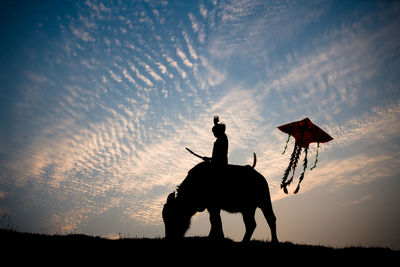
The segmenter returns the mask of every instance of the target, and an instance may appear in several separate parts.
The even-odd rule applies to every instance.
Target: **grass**
[[[285,242],[275,245],[269,242],[253,240],[247,243],[236,242],[229,239],[225,239],[217,241],[204,237],[190,237],[173,242],[160,238],[122,238],[114,240],[81,234],[57,235],[51,235],[27,233],[23,233],[8,229],[0,229],[0,242],[4,248],[0,250],[5,256],[16,257],[10,255],[23,255],[16,260],[36,259],[43,260],[57,258],[66,260],[79,259],[94,260],[98,261],[114,259],[119,261],[128,262],[141,260],[163,262],[178,262],[187,259],[195,262],[202,261],[206,262],[218,260],[222,262],[229,262],[236,263],[240,262],[278,261],[282,263],[314,263],[329,265],[335,262],[344,263],[356,262],[358,267],[360,263],[371,264],[375,262],[380,264],[400,259],[400,251],[395,251],[388,248],[372,247],[357,247],[335,248],[323,246],[296,244]]]

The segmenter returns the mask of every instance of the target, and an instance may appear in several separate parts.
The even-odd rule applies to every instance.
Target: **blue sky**
[[[234,164],[249,164],[252,160],[252,151],[256,152],[258,159],[257,168],[269,181],[278,226],[278,237],[283,241],[337,246],[356,245],[379,245],[400,249],[400,215],[399,208],[400,88],[400,5],[395,1],[88,1],[5,1],[1,3],[0,87],[0,215],[9,217],[9,223],[22,231],[53,233],[82,233],[112,237],[119,235],[155,237],[164,235],[160,210],[167,196],[183,180],[187,171],[199,161],[186,152],[184,146],[210,156],[214,139],[211,131],[213,115],[218,115],[226,125],[229,142],[229,161]],[[286,195],[278,188],[291,153],[281,154],[287,137],[276,126],[308,117],[335,139],[320,147],[318,168],[307,172],[299,195]],[[239,241],[245,231],[241,216],[223,213],[225,236]],[[209,230],[208,216],[205,212],[194,216],[188,235],[207,235]],[[257,228],[253,238],[270,239],[269,232],[261,214],[257,212]],[[313,143],[308,159],[313,163],[316,147]]]

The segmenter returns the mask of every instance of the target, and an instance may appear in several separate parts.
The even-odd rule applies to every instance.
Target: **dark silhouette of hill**
[[[245,243],[235,242],[229,239],[215,240],[204,237],[188,237],[174,242],[163,238],[122,238],[114,240],[98,237],[79,234],[59,235],[51,235],[16,232],[17,231],[0,229],[1,252],[3,261],[8,263],[7,259],[11,259],[15,263],[23,262],[36,263],[74,263],[78,260],[92,263],[96,262],[113,261],[135,264],[142,260],[154,263],[184,263],[188,260],[195,262],[207,262],[212,258],[214,263],[230,262],[235,263],[242,262],[246,263],[264,261],[282,263],[294,263],[298,264],[309,263],[346,263],[353,262],[369,264],[375,262],[380,264],[400,259],[400,251],[377,247],[357,247],[335,248],[323,246],[296,244],[289,242],[283,242],[278,245],[269,242],[253,240]]]

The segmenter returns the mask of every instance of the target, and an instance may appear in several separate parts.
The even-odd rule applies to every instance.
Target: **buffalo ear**
[[[173,192],[169,194],[167,200],[167,204],[168,204],[172,203],[175,199],[175,192]]]

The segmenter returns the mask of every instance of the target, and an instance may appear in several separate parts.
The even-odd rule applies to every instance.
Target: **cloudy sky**
[[[11,225],[21,231],[68,234],[81,233],[112,237],[119,235],[157,237],[165,235],[160,211],[166,198],[186,176],[187,171],[200,161],[185,151],[186,146],[201,154],[210,156],[214,140],[211,130],[213,116],[217,114],[226,125],[229,142],[229,161],[233,164],[250,164],[254,151],[258,158],[257,169],[269,181],[280,241],[338,246],[357,245],[378,245],[400,249],[400,179],[400,4],[395,1],[176,1],[2,1],[0,8],[0,203],[1,226]],[[307,172],[299,194],[292,195],[295,186],[289,187],[290,194],[286,195],[278,188],[291,153],[282,154],[287,136],[275,127],[308,117],[335,139],[320,146],[318,168]],[[239,241],[245,232],[241,216],[223,213],[225,236]],[[207,235],[209,230],[208,216],[205,212],[194,216],[188,235]],[[269,228],[258,211],[255,239],[270,239]],[[317,144],[312,144],[308,160],[313,163]],[[289,153],[295,143],[292,139],[288,146]]]

